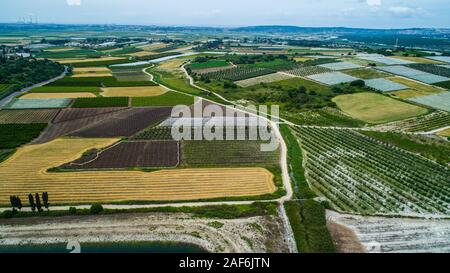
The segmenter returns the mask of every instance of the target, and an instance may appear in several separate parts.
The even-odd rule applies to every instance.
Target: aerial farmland
[[[0,27],[0,232],[0,252],[44,252],[50,248],[64,253],[68,237],[77,239],[86,252],[106,249],[120,253],[128,248],[145,251],[153,248],[176,252],[314,253],[383,252],[450,252],[448,233],[450,213],[450,77],[448,36],[431,29],[416,29],[417,33],[397,30],[303,28],[280,26],[214,28],[102,25],[58,25],[58,32],[46,24],[19,24]]]

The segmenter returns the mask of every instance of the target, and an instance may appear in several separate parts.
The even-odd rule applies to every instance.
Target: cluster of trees
[[[37,212],[41,212],[43,211],[43,207],[48,210],[50,205],[49,202],[49,197],[47,192],[43,192],[42,195],[42,202],[39,193],[35,193],[34,195],[30,193],[28,196],[29,205],[32,211],[34,212],[39,211]],[[17,212],[17,209],[20,210],[23,208],[23,204],[20,197],[18,196],[10,196],[10,201],[13,212]]]
[[[8,59],[2,58],[4,59],[0,59],[0,84],[15,84],[19,90],[20,89],[41,82],[48,80],[57,76],[64,72],[64,66],[58,63],[47,60],[38,60],[31,58],[26,58]]]
[[[290,58],[286,55],[282,54],[277,55],[273,54],[263,54],[259,55],[235,55],[227,56],[226,61],[235,63],[236,64],[254,64],[258,62],[269,62],[277,60],[287,60]]]

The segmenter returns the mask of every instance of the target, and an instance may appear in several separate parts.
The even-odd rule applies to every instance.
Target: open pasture
[[[14,124],[20,123],[24,124],[33,123],[47,123],[53,120],[60,110],[57,109],[44,109],[40,110],[0,110],[0,124],[11,124],[16,123]]]
[[[427,96],[423,96],[409,99],[411,101],[424,105],[437,109],[443,110],[449,112],[450,112],[450,92],[443,92],[441,93]]]
[[[297,132],[302,146],[306,153],[306,173],[308,180],[315,191],[328,199],[331,205],[340,211],[354,213],[414,216],[431,214],[440,215],[447,215],[450,211],[450,169],[416,155],[383,143],[352,130],[310,128],[298,128]]]
[[[73,100],[64,98],[65,99],[15,99],[9,103],[3,108],[5,109],[44,109],[63,108],[68,107],[71,102]]]
[[[273,193],[276,189],[273,180],[273,175],[265,169],[259,168],[233,168],[165,170],[154,172],[126,171],[112,171],[64,172],[50,173],[45,170],[62,165],[77,159],[85,152],[94,148],[99,149],[113,144],[119,139],[88,139],[66,138],[56,140],[45,144],[28,146],[21,148],[11,157],[0,164],[0,172],[2,176],[0,183],[0,204],[5,205],[9,204],[9,195],[19,195],[24,201],[30,192],[48,192],[53,204],[91,204],[95,202],[107,203],[125,201],[161,201],[192,200],[231,197],[256,196]]]
[[[50,93],[28,93],[20,97],[20,99],[62,99],[67,98],[71,99],[82,98],[96,97],[96,95],[92,93],[86,92],[82,92],[76,93],[78,92],[73,92],[65,93],[61,92],[55,93],[57,92],[54,92]]]
[[[346,83],[358,80],[358,78],[353,77],[340,72],[328,72],[330,73],[325,73],[307,76],[309,79],[328,85],[333,85],[342,83]]]
[[[331,70],[338,71],[345,70],[362,68],[364,66],[359,65],[349,62],[338,62],[334,63],[325,64],[317,65]]]
[[[243,87],[248,87],[256,85],[263,83],[269,83],[276,82],[292,78],[292,77],[294,77],[284,73],[272,73],[274,74],[270,74],[262,76],[252,78],[235,82],[238,86]]]
[[[383,67],[377,67],[377,69],[387,72],[391,73],[391,74],[403,76],[415,80],[429,84],[431,84],[450,80],[450,78],[445,77],[436,75],[418,70],[414,69],[404,66],[385,66]]]
[[[139,132],[152,125],[154,125],[170,116],[171,112],[171,108],[131,108],[119,112],[114,115],[111,115],[110,117],[90,126],[85,127],[70,134],[72,136],[84,137],[88,138],[93,137],[129,137]]]
[[[102,88],[102,93],[100,94],[104,97],[148,97],[159,96],[164,94],[168,91],[166,89],[160,86],[148,86],[146,87],[120,87],[106,88]]]
[[[179,143],[172,141],[132,141],[134,142],[125,141],[101,150],[96,150],[89,153],[81,158],[66,164],[61,167],[67,169],[87,170],[94,169],[116,169],[139,168],[162,168],[175,167],[179,164],[180,158]]]
[[[366,87],[367,86],[373,89],[384,92],[390,92],[400,90],[408,89],[408,87],[402,84],[385,79],[382,78],[378,79],[365,80]]]
[[[440,89],[433,86],[424,84],[414,81],[399,77],[389,77],[388,80],[407,86],[410,90],[399,91],[391,93],[393,95],[402,99],[406,99],[410,98],[430,95],[444,92],[444,91]]]
[[[333,100],[342,111],[352,117],[373,124],[379,124],[404,119],[421,115],[427,113],[427,109],[413,105],[375,93],[365,93],[350,94],[337,96]]]

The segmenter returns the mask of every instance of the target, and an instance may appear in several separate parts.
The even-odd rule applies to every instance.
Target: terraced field
[[[276,190],[273,180],[273,175],[265,169],[259,168],[207,169],[192,169],[168,170],[153,172],[124,171],[98,172],[50,173],[45,170],[56,167],[77,159],[86,151],[95,148],[99,149],[114,144],[119,139],[72,139],[59,139],[45,144],[28,146],[19,149],[12,157],[0,164],[0,172],[2,176],[0,183],[0,204],[4,205],[9,204],[9,195],[19,195],[24,201],[30,192],[48,192],[53,204],[71,203],[76,204],[90,204],[94,202],[101,202],[106,203],[124,201],[154,201],[191,200],[230,197],[255,196],[272,193]]]
[[[425,215],[429,214],[442,215],[448,215],[450,211],[450,169],[400,149],[382,143],[351,130],[324,129],[314,128],[301,128],[297,131],[302,147],[306,153],[306,174],[313,189],[327,198],[334,208],[346,212],[370,214],[405,215]]]

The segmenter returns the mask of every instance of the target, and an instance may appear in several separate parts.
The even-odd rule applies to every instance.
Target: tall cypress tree
[[[36,204],[35,204],[33,195],[31,194],[29,194],[28,197],[30,206],[33,212],[35,212],[36,208]]]
[[[40,197],[38,193],[35,194],[36,205],[38,212],[42,212],[42,207]]]
[[[42,195],[43,202],[44,206],[48,211],[49,208],[49,203],[48,194],[47,192],[43,192]]]

